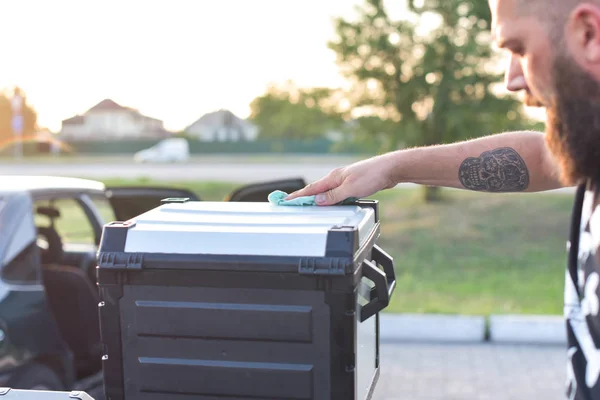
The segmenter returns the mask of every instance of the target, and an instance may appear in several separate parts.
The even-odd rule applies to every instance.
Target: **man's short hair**
[[[519,14],[538,18],[540,22],[544,25],[551,40],[557,45],[562,41],[565,24],[570,13],[577,5],[584,2],[586,0],[516,0]],[[599,0],[590,0],[595,3]]]
[[[584,3],[591,3],[600,6],[600,0],[516,0],[519,8],[519,12],[526,15],[535,16],[539,17],[541,21],[547,25],[549,29],[555,30],[557,29],[560,33],[564,29],[564,25],[571,11],[578,5]]]

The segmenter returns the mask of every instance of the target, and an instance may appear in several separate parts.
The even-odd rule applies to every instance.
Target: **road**
[[[382,374],[372,400],[521,400],[528,399],[565,400],[564,391],[566,364],[566,349],[560,346],[541,346],[474,344],[403,344],[383,343],[382,348]]]

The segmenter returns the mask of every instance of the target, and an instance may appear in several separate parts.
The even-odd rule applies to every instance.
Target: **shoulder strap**
[[[583,204],[586,188],[586,184],[582,184],[577,187],[571,222],[569,240],[568,265],[569,273],[579,296],[581,297],[581,294],[579,290],[578,279],[578,261],[579,247],[580,229]]]

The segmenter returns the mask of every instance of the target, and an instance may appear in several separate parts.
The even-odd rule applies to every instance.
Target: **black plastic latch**
[[[356,227],[350,226],[335,226],[328,230],[325,256],[328,258],[353,258],[358,249],[358,231]]]
[[[119,253],[100,253],[98,259],[98,268],[115,269],[141,269],[143,262],[143,255],[135,253],[131,254]]]
[[[135,219],[125,221],[116,221],[108,223],[104,226],[99,249],[103,252],[115,252],[124,251],[128,230],[136,225]]]
[[[346,274],[348,266],[348,259],[342,258],[321,258],[317,259],[313,258],[304,258],[299,260],[298,271],[299,275],[312,275],[335,276],[343,276]]]
[[[163,204],[176,203],[185,203],[191,200],[189,199],[191,198],[180,198],[174,197],[172,198],[166,198],[161,200],[162,205]]]

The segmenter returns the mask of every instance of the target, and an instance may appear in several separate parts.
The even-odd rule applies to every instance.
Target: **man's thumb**
[[[339,188],[335,188],[326,192],[316,195],[315,200],[318,205],[323,206],[334,205],[342,201],[340,194]]]

